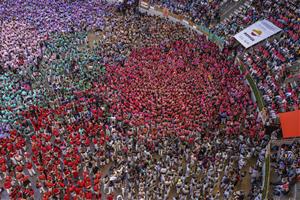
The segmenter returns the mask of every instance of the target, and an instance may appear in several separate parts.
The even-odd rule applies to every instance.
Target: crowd
[[[209,113],[208,109],[214,104],[219,105],[215,100],[219,102],[225,94],[220,94],[219,98],[214,98],[214,89],[200,91],[201,87],[210,88],[204,81],[211,82],[217,90],[217,81],[223,69],[218,67],[212,58],[211,61],[216,65],[210,65],[211,52],[217,51],[216,46],[206,42],[195,46],[191,44],[178,42],[157,48],[149,47],[133,53],[129,59],[121,66],[108,68],[108,75],[116,92],[109,97],[114,101],[111,107],[111,111],[114,115],[113,119],[124,121],[137,128],[131,133],[137,140],[137,146],[140,141],[142,145],[134,149],[141,149],[143,153],[134,154],[125,162],[119,158],[119,163],[112,173],[111,179],[107,178],[106,184],[109,192],[116,188],[121,191],[129,190],[129,199],[133,194],[146,195],[151,199],[165,199],[171,192],[172,179],[176,177],[174,172],[179,171],[176,183],[176,195],[179,199],[200,198],[198,197],[213,198],[219,195],[212,192],[216,184],[219,180],[225,166],[226,172],[223,178],[222,188],[227,189],[224,198],[228,198],[232,195],[234,187],[240,177],[239,171],[235,170],[235,166],[239,165],[238,169],[242,169],[248,159],[259,152],[259,143],[255,142],[256,145],[252,146],[251,133],[246,133],[236,120],[241,118],[228,116],[223,111],[219,116],[213,113]],[[203,115],[197,118],[199,113],[193,112],[194,107],[191,101],[191,109],[183,104],[190,99],[199,99],[200,110],[207,116],[217,117],[218,121],[206,119]],[[232,89],[233,95],[237,100],[239,96],[249,96],[249,91],[245,90],[245,95],[234,92],[232,81],[239,87],[245,86],[242,81],[240,86],[233,80],[220,82],[225,85],[229,83],[228,87]],[[223,123],[228,125],[233,124],[233,129],[225,128],[222,133],[214,132]],[[236,68],[228,69],[224,68],[224,73],[228,73],[227,78],[236,77],[231,73],[238,73]],[[155,159],[157,164],[148,161],[153,155],[149,152],[156,151],[158,155]],[[258,116],[251,116],[245,123],[251,126],[251,118],[255,124]],[[203,129],[198,130],[192,121],[196,124],[198,120],[202,120]],[[167,141],[170,136],[178,135],[176,143]],[[219,160],[230,157],[230,162],[226,165]],[[131,173],[128,177],[132,177],[128,183],[122,178],[128,176],[128,168]],[[245,137],[233,134],[237,131],[245,132]],[[206,70],[202,69],[201,63],[208,63]],[[203,77],[199,78],[201,73],[206,74],[207,80]],[[185,163],[184,167],[178,167],[177,163]],[[161,79],[162,74],[168,74],[167,78]],[[197,97],[200,93],[205,93],[201,99]],[[187,96],[193,93],[189,89],[195,90],[194,96]],[[186,58],[194,58],[196,59],[189,62]],[[212,97],[207,101],[204,96]],[[202,49],[206,49],[205,53],[200,51]],[[146,135],[139,135],[143,131]],[[123,149],[117,147],[122,153]],[[204,53],[201,57],[198,53]],[[225,63],[219,65],[225,67]],[[147,186],[141,186],[141,182]],[[245,142],[246,137],[250,140]],[[263,142],[262,147],[267,143]],[[145,142],[147,147],[145,152]],[[242,151],[237,151],[237,147]],[[236,80],[241,79],[237,76]],[[256,129],[253,133],[254,137]],[[140,186],[138,191],[137,186]]]
[[[244,76],[235,65],[232,52],[226,48],[222,51],[214,44],[179,25],[171,23],[165,20],[128,11],[124,13],[118,13],[112,6],[94,1],[74,1],[70,3],[63,1],[6,1],[1,4],[0,12],[3,19],[1,37],[5,41],[1,48],[3,55],[0,59],[1,72],[0,79],[0,148],[0,178],[1,198],[6,199],[30,198],[41,199],[115,199],[165,199],[169,197],[176,199],[230,199],[234,198],[241,199],[244,194],[235,188],[248,172],[242,172],[251,158],[258,157],[256,167],[250,171],[253,184],[249,198],[253,199],[261,197],[261,169],[268,137],[264,135],[264,129],[256,111],[256,104],[250,99],[250,89],[244,81]],[[89,8],[94,12],[88,16]]]
[[[168,152],[164,162],[152,168],[170,172],[169,175],[155,171],[147,171],[146,175],[160,181],[149,188],[158,188],[153,192],[148,192],[152,199],[164,199],[170,192],[170,180],[174,177],[173,170],[180,172],[175,183],[176,189],[176,196],[180,199],[200,198],[211,199],[219,198],[221,194],[214,191],[224,191],[222,198],[228,199],[232,197],[236,185],[242,178],[241,171],[251,157],[260,155],[256,170],[257,186],[253,187],[253,198],[260,195],[259,174],[257,170],[261,170],[264,159],[264,151],[262,150],[267,143],[268,139],[258,141],[254,139],[259,132],[260,139],[265,138],[255,111],[256,107],[252,102],[249,95],[250,91],[243,81],[243,76],[233,64],[233,60],[226,60],[225,57],[231,57],[225,50],[224,55],[214,54],[219,49],[214,45],[204,40],[204,38],[199,38],[199,40],[191,43],[177,42],[159,47],[144,48],[138,51],[133,52],[123,65],[108,67],[107,72],[108,79],[116,92],[111,95],[112,102],[110,111],[117,119],[139,128],[133,132],[138,133],[140,129],[146,129],[147,135],[138,135],[136,140],[146,142],[150,149],[156,149],[156,139],[177,135],[181,142],[189,144],[182,150],[172,150],[176,144],[163,143],[166,149],[158,148],[157,152]],[[185,163],[184,168],[175,168],[178,161]],[[139,179],[135,178],[137,186],[141,183]],[[219,188],[218,181],[222,181]],[[230,161],[225,163],[220,160]],[[173,154],[179,151],[179,155]],[[225,93],[223,88],[227,88]]]
[[[275,176],[278,177],[277,183],[276,181],[272,183],[273,187],[273,191],[274,195],[278,196],[285,195],[289,193],[293,185],[299,180],[300,176],[300,157],[299,153],[300,146],[299,141],[296,140],[290,144],[288,144],[276,145],[272,146],[271,157],[272,167],[274,170]]]
[[[0,67],[1,72],[8,70],[13,70],[21,67],[25,65],[26,67],[29,63],[33,63],[37,62],[37,58],[41,55],[41,50],[39,45],[45,38],[37,33],[36,29],[32,26],[23,22],[16,21],[12,21],[6,22],[1,21],[0,24],[1,28],[0,37],[1,42],[0,51],[0,59],[1,69]]]
[[[88,30],[104,27],[103,18],[108,17],[112,14],[108,11],[114,8],[109,4],[105,3],[105,1],[98,1],[94,0],[84,1],[66,1],[62,0],[56,1],[47,0],[43,1],[25,0],[5,0],[5,3],[0,4],[0,15],[3,22],[15,20],[29,24],[35,27],[39,33],[48,34],[54,32],[66,32],[79,31],[83,29]]]
[[[218,57],[213,53],[219,49],[211,43],[207,43],[195,45],[188,43],[178,41],[173,44],[169,44],[161,47],[142,48],[139,52],[134,51],[122,66],[114,67],[107,67],[107,75],[108,79],[118,92],[113,94],[112,98],[116,104],[112,104],[111,111],[118,119],[127,120],[131,124],[136,126],[147,123],[150,127],[156,123],[161,133],[168,132],[167,129],[173,129],[174,133],[185,130],[186,135],[198,131],[202,131],[206,128],[213,128],[209,123],[217,114],[221,118],[223,123],[233,124],[226,132],[233,133],[244,123],[249,125],[250,127],[255,128],[255,121],[242,122],[240,118],[245,116],[250,112],[255,114],[252,109],[256,108],[249,97],[249,90],[242,81],[243,77],[237,69],[233,69],[233,60],[227,60],[222,57]],[[255,135],[255,130],[248,134]],[[166,75],[166,78],[161,78],[162,75]],[[205,40],[200,37],[200,41]],[[227,88],[225,92],[222,88]],[[234,122],[239,119],[239,123]],[[240,102],[236,105],[234,102]]]
[[[288,83],[285,83],[285,79],[288,78],[288,69],[293,65],[295,61],[299,59],[299,49],[300,43],[299,36],[299,17],[300,11],[297,5],[297,1],[276,1],[270,0],[266,1],[254,0],[246,2],[222,22],[212,26],[210,20],[216,19],[216,15],[219,15],[218,10],[224,2],[214,1],[153,1],[152,5],[159,5],[168,8],[173,12],[179,14],[183,14],[186,18],[191,19],[197,24],[203,24],[211,29],[213,33],[226,39],[228,44],[233,43],[232,36],[259,20],[263,19],[267,19],[283,30],[279,38],[270,41],[258,46],[258,48],[253,48],[244,54],[243,61],[256,82],[263,97],[264,102],[267,109],[268,115],[271,119],[277,118],[277,113],[294,110],[299,108],[300,93],[297,85],[292,86]]]
[[[257,21],[263,19],[267,19],[283,30],[277,38],[274,38],[262,44],[260,44],[248,51],[243,56],[243,60],[263,96],[263,99],[268,112],[268,116],[272,119],[276,119],[279,112],[285,112],[299,109],[300,92],[297,84],[293,86],[285,82],[286,78],[289,78],[289,69],[299,58],[299,47],[300,43],[299,36],[299,9],[296,1],[264,1],[252,0],[239,9],[228,18],[214,28],[214,32],[219,36],[230,37]]]
[[[0,62],[2,70],[8,68],[13,68],[26,67],[37,62],[37,58],[41,56],[40,48],[43,41],[49,38],[49,34],[57,32],[73,32],[83,30],[87,31],[105,27],[104,26],[104,19],[110,15],[109,9],[113,9],[111,5],[103,3],[99,1],[74,1],[71,3],[62,0],[54,2],[50,0],[42,1],[42,2],[31,0],[19,0],[15,1],[11,0],[6,0],[5,3],[0,3],[0,36],[1,42],[0,47],[1,57]]]
[[[299,34],[297,31],[299,28],[299,9],[297,6],[297,1],[293,0],[292,1],[286,0],[282,1],[266,0],[268,1],[255,0],[251,0],[247,2],[233,13],[226,19],[219,24],[218,24],[212,29],[216,34],[223,37],[228,38],[234,35],[257,21],[263,19],[267,19],[274,23],[277,27],[284,29],[284,32],[295,41],[299,39]]]
[[[298,58],[297,52],[292,47],[298,44],[293,43],[292,39],[289,39],[284,37],[279,39],[275,39],[272,41],[268,41],[263,45],[258,45],[257,47],[250,50],[244,54],[243,61],[249,72],[255,81],[264,101],[265,106],[267,109],[269,118],[274,120],[278,117],[277,113],[291,111],[299,109],[300,101],[300,93],[298,85],[294,86],[284,81],[289,77],[288,71],[292,65]]]
[[[283,30],[279,38],[273,39],[246,52],[243,56],[243,60],[262,94],[269,119],[275,120],[278,116],[277,113],[299,109],[299,98],[300,100],[298,85],[293,86],[288,83],[285,83],[285,79],[289,77],[288,69],[299,57],[299,30],[299,9],[296,1],[268,1],[250,0],[240,7],[227,18],[214,26],[210,26],[211,30],[217,35],[225,38],[230,43],[232,43],[232,36],[259,20],[263,19],[267,19]],[[160,1],[158,2],[154,1],[153,4],[169,8],[172,12],[182,14],[187,18],[191,18],[194,22],[206,25],[208,27],[210,23],[206,18],[215,19],[211,13],[216,15],[217,11],[212,8],[219,8],[223,2],[211,1],[187,1]],[[205,6],[200,11],[194,12],[198,4]],[[200,16],[201,20],[195,19],[195,15]]]
[[[222,5],[228,2],[227,0],[220,0],[222,1],[214,0],[203,0],[199,1],[195,0],[194,1],[180,0],[173,1],[167,0],[151,0],[150,3],[151,5],[163,7],[169,9],[170,12],[181,15],[197,24],[202,24],[208,27],[212,24],[219,22],[220,18],[220,9]]]

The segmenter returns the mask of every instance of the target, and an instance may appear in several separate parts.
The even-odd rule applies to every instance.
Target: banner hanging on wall
[[[245,48],[248,48],[258,43],[275,34],[281,31],[281,29],[274,25],[274,24],[267,20],[260,20],[262,21],[258,21],[240,32],[235,35],[234,38],[240,42]]]

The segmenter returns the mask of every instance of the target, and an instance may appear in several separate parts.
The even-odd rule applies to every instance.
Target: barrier
[[[220,37],[217,35],[211,32],[210,29],[209,29],[206,27],[201,25],[197,25],[199,30],[205,34],[206,35],[207,35],[208,40],[209,40],[215,43],[221,48],[223,48],[226,43],[226,41],[221,37]]]
[[[235,64],[239,66],[241,72],[246,74],[245,78],[247,83],[250,87],[251,91],[251,96],[253,101],[257,103],[258,107],[257,113],[258,111],[259,115],[259,116],[262,120],[263,124],[264,124],[267,122],[268,116],[266,109],[264,105],[263,99],[259,90],[256,85],[256,84],[250,74],[248,74],[246,69],[241,61],[240,62],[239,56],[237,56],[235,62]]]
[[[263,168],[263,176],[262,193],[262,199],[264,200],[268,200],[269,189],[270,181],[270,155],[271,143],[270,141],[266,148],[265,160]]]
[[[276,140],[272,140],[272,145],[282,146],[280,145],[284,144],[292,144],[293,142],[300,141],[300,138],[289,138],[291,139]]]
[[[246,79],[248,83],[249,84],[254,97],[255,97],[255,103],[256,101],[261,115],[262,117],[267,118],[264,104],[263,99],[260,92],[257,87],[253,79],[250,74],[248,74],[246,69],[243,64],[240,60],[238,56],[237,56],[236,60],[236,64],[239,65],[240,69],[243,73],[246,73]]]

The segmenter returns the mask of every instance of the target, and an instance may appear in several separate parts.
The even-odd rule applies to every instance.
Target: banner
[[[271,36],[281,31],[281,29],[274,25],[274,24],[267,20],[263,20],[255,23],[238,33],[233,37],[240,42],[245,48],[248,48]]]
[[[286,138],[293,138],[300,137],[300,110],[295,110],[297,111],[293,111],[284,113],[279,113],[280,122],[283,136],[284,140]]]

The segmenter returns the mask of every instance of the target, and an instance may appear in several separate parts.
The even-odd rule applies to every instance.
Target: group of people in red
[[[111,95],[112,103],[110,112],[114,114],[118,120],[125,120],[131,125],[136,127],[143,126],[151,127],[160,130],[161,135],[175,134],[186,140],[185,136],[192,137],[194,133],[216,128],[216,122],[220,121],[227,124],[227,133],[232,134],[237,133],[243,125],[249,127],[247,134],[254,136],[260,128],[257,124],[255,120],[247,120],[246,117],[250,114],[256,115],[256,106],[252,101],[249,95],[250,91],[249,87],[243,82],[243,75],[233,63],[233,61],[224,57],[230,56],[230,52],[223,51],[223,54],[216,54],[218,47],[201,37],[194,43],[187,43],[180,41],[170,44],[147,48],[134,51],[124,64],[124,66],[112,66],[107,68],[107,74],[111,89],[117,90]]]
[[[21,198],[38,197],[44,199],[48,199],[54,197],[66,199],[70,199],[73,192],[78,197],[89,199],[95,198],[97,199],[101,198],[101,194],[99,185],[101,177],[101,173],[99,169],[90,174],[89,168],[83,167],[91,158],[83,154],[92,147],[94,150],[103,145],[106,139],[103,127],[103,124],[99,123],[99,119],[103,117],[103,111],[96,108],[93,98],[79,99],[77,101],[71,102],[54,109],[47,109],[34,106],[27,112],[22,113],[25,119],[30,120],[34,129],[31,136],[23,137],[22,134],[13,129],[10,133],[10,137],[1,140],[2,153],[1,160],[1,172],[4,182],[3,188],[7,190],[10,198]],[[71,118],[70,111],[82,116],[75,119]],[[86,114],[83,109],[87,109],[91,115],[90,118],[83,116]],[[97,157],[104,153],[103,151],[97,151],[94,156]],[[34,194],[38,192],[43,194]]]
[[[271,38],[266,41],[259,44],[247,51],[241,51],[239,55],[242,59],[244,65],[253,78],[263,97],[264,105],[266,109],[266,114],[272,125],[278,118],[278,114],[299,109],[300,96],[299,83],[297,73],[298,60],[300,55],[299,47],[300,37],[299,29],[300,25],[299,16],[299,9],[297,9],[297,1],[291,0],[285,0],[281,1],[269,0],[264,1],[258,0],[251,0],[239,5],[239,2],[225,1],[202,1],[199,4],[194,1],[160,1],[154,0],[149,2],[153,6],[157,5],[167,8],[173,13],[183,15],[195,22],[195,24],[207,26],[216,35],[223,38],[226,44],[232,44],[237,43],[233,36],[256,22],[260,20],[267,19],[275,25],[282,29],[276,38]],[[213,24],[222,14],[220,12],[222,8],[226,8],[226,6],[233,7],[239,7],[227,17],[219,23]]]

